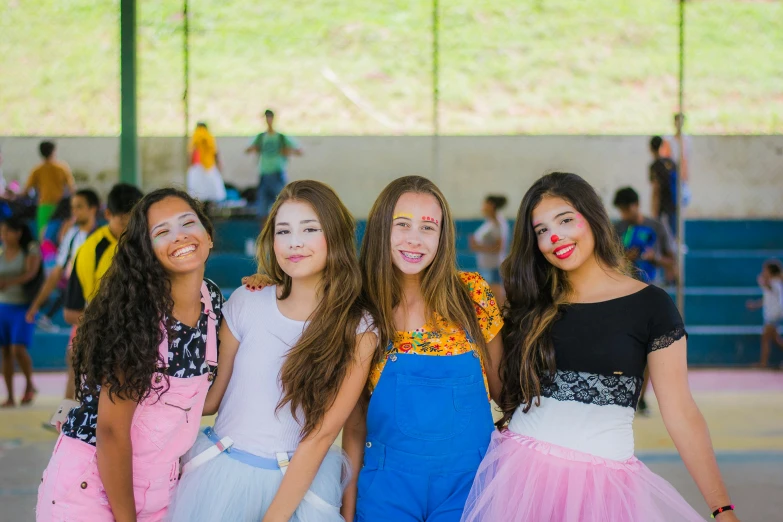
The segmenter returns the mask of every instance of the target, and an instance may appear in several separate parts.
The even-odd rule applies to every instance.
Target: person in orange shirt
[[[23,189],[23,193],[27,193],[31,189],[36,189],[38,204],[36,219],[39,232],[45,227],[54,211],[57,204],[63,197],[67,188],[73,194],[76,190],[75,181],[67,164],[57,161],[55,157],[55,144],[50,141],[42,141],[39,146],[39,151],[44,161],[32,171]]]

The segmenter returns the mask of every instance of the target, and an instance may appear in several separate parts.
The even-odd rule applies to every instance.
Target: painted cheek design
[[[423,221],[427,222],[431,222],[437,225],[439,225],[439,221],[436,219],[428,216],[424,216],[420,219]]]
[[[576,216],[578,220],[576,224],[577,228],[579,228],[581,229],[585,227],[585,222],[586,222],[584,218],[581,214],[577,214],[577,216]]]

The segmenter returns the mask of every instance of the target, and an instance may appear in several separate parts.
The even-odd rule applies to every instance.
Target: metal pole
[[[685,231],[683,182],[682,169],[684,153],[684,139],[678,148],[677,200],[676,202],[677,214],[677,268],[678,272],[677,283],[677,305],[681,314],[685,317]],[[679,73],[678,112],[680,116],[684,115],[684,58],[685,42],[684,38],[685,16],[685,0],[679,0]]]
[[[439,0],[433,0],[432,9],[432,82],[433,86],[432,95],[432,104],[433,118],[432,125],[433,129],[432,148],[432,154],[433,176],[437,183],[439,179],[440,164],[439,143],[440,128],[439,113],[439,31],[440,27],[439,12]]]
[[[186,142],[189,135],[190,127],[189,100],[189,0],[183,0],[183,20],[184,24],[183,31],[183,76],[184,74],[183,82],[184,86],[183,93],[184,123],[184,134]]]
[[[189,21],[189,0],[183,0],[183,109],[184,121],[183,144],[183,157],[185,161],[185,168],[181,171],[186,172],[190,164],[190,159],[188,155],[190,125],[189,102]]]
[[[121,16],[121,32],[120,36],[121,52],[121,125],[120,148],[120,181],[139,186],[140,180],[138,165],[137,106],[136,88],[137,72],[136,61],[136,0],[120,0]]]

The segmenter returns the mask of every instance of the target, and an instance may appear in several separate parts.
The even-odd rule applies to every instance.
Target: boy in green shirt
[[[255,152],[259,154],[259,174],[260,178],[258,187],[256,204],[262,227],[277,196],[286,184],[286,168],[289,155],[302,156],[302,151],[296,142],[289,137],[276,131],[274,127],[274,112],[268,109],[264,113],[267,126],[267,131],[257,135],[245,152],[248,153]]]

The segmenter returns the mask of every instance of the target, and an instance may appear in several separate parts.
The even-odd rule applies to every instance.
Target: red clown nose
[[[561,239],[555,234],[553,234],[550,239],[552,244],[556,243]]]

